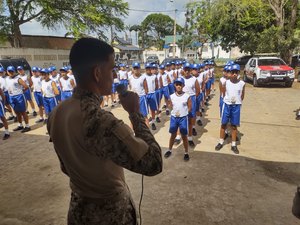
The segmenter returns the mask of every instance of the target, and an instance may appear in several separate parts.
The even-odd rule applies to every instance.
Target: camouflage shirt
[[[73,97],[63,102],[53,110],[49,117],[47,128],[57,154],[61,164],[62,171],[70,177],[70,184],[72,192],[68,218],[69,224],[80,225],[86,224],[90,225],[97,224],[137,224],[134,204],[124,178],[123,168],[148,176],[156,175],[162,171],[162,163],[161,150],[147,126],[143,117],[140,113],[134,113],[129,116],[133,126],[134,132],[122,121],[113,116],[113,114],[100,108],[101,98],[93,93],[75,87]]]

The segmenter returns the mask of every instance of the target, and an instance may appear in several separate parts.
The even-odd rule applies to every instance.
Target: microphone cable
[[[143,197],[144,191],[144,175],[142,175],[141,184],[141,192],[139,204],[139,213],[140,225],[142,225],[142,221],[141,210],[141,205]]]

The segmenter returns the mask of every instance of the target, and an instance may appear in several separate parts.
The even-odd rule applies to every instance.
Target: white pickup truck
[[[245,66],[243,78],[245,82],[249,80],[253,82],[253,87],[257,87],[263,84],[270,84],[279,83],[283,84],[287,87],[291,87],[295,78],[295,73],[294,69],[286,64],[281,58],[275,57],[269,57],[263,56],[265,57],[252,57]]]

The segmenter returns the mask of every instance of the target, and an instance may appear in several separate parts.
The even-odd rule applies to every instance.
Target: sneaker
[[[35,110],[32,115],[35,117],[36,115],[37,117],[37,112]]]
[[[175,139],[174,141],[174,145],[179,145],[181,141],[181,139]]]
[[[23,133],[30,131],[32,129],[30,127],[26,127],[20,132]]]
[[[224,140],[225,140],[229,137],[228,133],[225,133]]]
[[[193,136],[197,136],[197,132],[195,128],[192,129],[192,134]]]
[[[201,112],[204,113],[205,111],[205,109],[203,108],[201,108]]]
[[[184,154],[184,161],[189,161],[189,158],[190,160],[189,154]]]
[[[1,139],[3,140],[7,140],[10,136],[10,134],[4,134],[3,138]]]
[[[172,153],[169,149],[164,155],[165,158],[167,158],[171,156]]]
[[[296,120],[300,120],[300,115],[297,115],[296,118]]]
[[[14,120],[15,116],[9,116],[7,120],[9,121]]]
[[[207,102],[203,103],[207,106],[210,104]]]
[[[216,151],[218,151],[224,146],[220,143],[219,142],[215,148]]]
[[[201,120],[198,120],[197,123],[200,127],[201,126],[203,125]]]
[[[117,100],[113,101],[114,104],[118,103],[115,101]]]
[[[192,141],[188,141],[189,146],[191,147],[195,147],[195,145],[193,141],[191,140]]]
[[[14,122],[17,122],[18,121],[16,116],[15,118],[14,116]]]
[[[163,105],[162,109],[166,109],[167,106],[165,105]]]
[[[44,119],[41,118],[41,119],[36,120],[35,123],[39,123],[44,122]]]
[[[160,123],[161,121],[159,117],[157,117],[156,120],[157,123]]]
[[[4,124],[2,123],[0,123],[0,129],[4,127]]]
[[[156,130],[156,127],[154,123],[152,123],[151,128],[152,130]]]
[[[240,139],[237,135],[236,140],[237,142],[241,140]]]
[[[113,104],[110,106],[113,108],[116,106]]]
[[[170,115],[170,111],[168,110],[166,110],[166,115]]]
[[[231,150],[236,154],[239,154],[239,150],[238,150],[237,146],[231,146]]]
[[[26,111],[26,114],[29,114],[29,111]]]
[[[24,129],[24,127],[23,126],[19,126],[16,128],[12,130],[15,131],[19,131]]]
[[[108,104],[105,104],[104,107],[108,107]]]

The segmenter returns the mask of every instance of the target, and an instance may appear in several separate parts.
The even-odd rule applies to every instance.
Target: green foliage
[[[158,48],[158,49],[162,49],[164,42],[163,38],[167,35],[173,35],[174,33],[174,21],[170,16],[162,14],[158,14],[154,13],[156,14],[151,14],[146,17],[142,22],[140,26],[140,38],[143,47],[147,47],[154,46]],[[183,29],[180,25],[176,24],[176,33],[182,33]]]
[[[189,24],[189,29],[193,31],[197,31],[198,37],[201,42],[211,41],[218,42],[224,49],[229,50],[233,47],[238,47],[243,51],[251,53],[260,52],[279,52],[283,55],[295,48],[298,42],[297,36],[294,35],[296,28],[293,23],[294,5],[298,4],[297,17],[297,23],[298,29],[300,28],[299,5],[296,0],[280,0],[276,1],[256,0],[213,0],[209,1],[205,0],[200,0],[195,3],[187,4],[188,9],[192,14]],[[281,17],[276,16],[273,4],[282,2],[284,9],[278,12],[285,12]],[[284,22],[282,27],[279,26],[278,18],[284,18]]]
[[[0,27],[0,32],[3,24],[9,27],[9,29],[4,30],[5,35],[8,36],[13,35],[16,40],[16,35],[20,35],[20,30],[19,26],[34,19],[40,22],[44,27],[55,30],[59,25],[65,27],[69,34],[73,35],[77,38],[82,36],[94,34],[98,35],[100,38],[107,39],[104,34],[105,29],[111,26],[114,26],[116,30],[121,30],[124,28],[124,24],[122,20],[128,13],[128,3],[121,0],[21,0],[15,1],[9,0],[1,1],[8,8],[7,15],[2,16]]]

